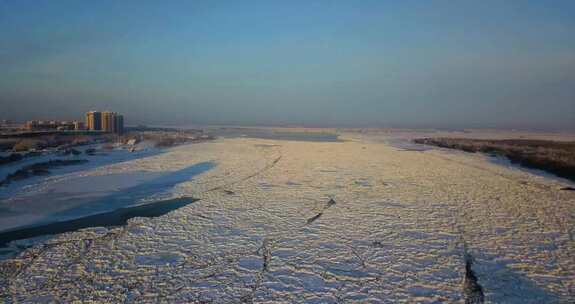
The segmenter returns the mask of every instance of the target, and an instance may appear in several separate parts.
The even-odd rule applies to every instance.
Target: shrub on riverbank
[[[40,141],[31,139],[23,139],[15,144],[12,149],[16,152],[21,152],[28,151],[32,149],[36,149],[41,147],[42,146],[43,146]]]
[[[13,173],[8,175],[4,180],[0,181],[0,186],[3,186],[15,181],[26,179],[31,177],[36,176],[46,175],[50,173],[49,169],[65,166],[82,164],[88,162],[88,160],[78,159],[72,160],[52,160],[45,162],[38,163],[26,166],[18,170]]]

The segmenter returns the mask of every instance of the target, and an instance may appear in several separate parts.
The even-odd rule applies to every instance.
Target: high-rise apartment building
[[[114,133],[115,131],[115,113],[107,111],[103,111],[105,112],[102,112],[102,131],[107,132]]]
[[[116,133],[122,134],[124,131],[124,122],[123,115],[117,114],[116,112],[115,127]]]
[[[123,133],[124,129],[124,121],[123,116],[115,112],[108,111],[100,112],[94,111],[86,113],[86,128],[89,130],[95,130],[107,132],[112,133]]]
[[[97,111],[91,111],[86,113],[86,129],[94,131],[95,130],[102,130],[102,113]]]

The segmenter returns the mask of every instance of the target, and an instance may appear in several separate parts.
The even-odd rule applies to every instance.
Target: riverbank
[[[575,182],[575,142],[563,142],[544,140],[512,139],[496,140],[457,138],[422,138],[413,140],[414,143],[435,146],[443,148],[454,149],[472,153],[480,152],[495,156],[502,156],[508,159],[513,163],[529,168],[542,170]]]
[[[51,160],[44,162],[37,163],[30,165],[24,167],[7,176],[4,180],[0,180],[0,187],[7,185],[12,182],[21,180],[29,178],[35,176],[44,176],[50,174],[49,169],[65,166],[83,164],[89,161],[88,160],[82,159],[74,159],[72,160]]]
[[[126,144],[130,142],[134,143],[144,141],[149,141],[159,147],[166,147],[198,141],[214,139],[213,137],[205,134],[203,130],[197,129],[157,128],[152,128],[140,127],[138,128],[128,128],[126,133],[122,134],[118,134],[98,132],[73,132],[69,131],[39,132],[33,132],[4,135],[0,138],[0,165],[20,160],[26,153],[39,152],[53,149],[60,150],[64,150],[79,146],[89,145],[97,143]]]

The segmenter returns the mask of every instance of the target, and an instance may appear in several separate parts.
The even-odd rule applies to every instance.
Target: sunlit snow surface
[[[191,196],[200,200],[158,218],[130,220],[127,226],[112,229],[96,228],[64,234],[3,263],[0,284],[0,300],[8,302],[71,301],[124,302],[262,302],[273,303],[296,302],[322,303],[355,302],[462,302],[465,298],[462,286],[465,268],[465,252],[473,258],[473,269],[485,294],[486,303],[538,303],[569,302],[575,298],[575,191],[559,191],[560,182],[494,164],[477,155],[430,150],[414,151],[392,147],[377,139],[349,134],[345,142],[302,142],[241,138],[178,147],[164,154],[99,168],[97,172],[104,175],[141,171],[157,172],[180,169],[201,162],[216,162],[216,167],[176,186],[169,194],[173,196]]]

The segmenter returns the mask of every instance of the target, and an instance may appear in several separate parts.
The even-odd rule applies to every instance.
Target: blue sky
[[[158,1],[0,0],[0,119],[81,118],[83,112],[93,109],[109,109],[125,113],[128,123],[173,124],[216,124],[354,126],[549,128],[575,129],[575,1],[212,1]]]

